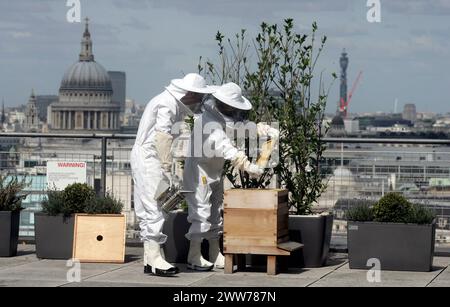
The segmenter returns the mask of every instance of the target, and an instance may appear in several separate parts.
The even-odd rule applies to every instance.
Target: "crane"
[[[347,101],[345,101],[342,99],[341,98],[340,107],[340,112],[343,116],[343,118],[346,118],[347,116],[348,106],[350,103],[354,93],[362,77],[362,71],[360,71],[353,85],[349,94],[348,95]]]

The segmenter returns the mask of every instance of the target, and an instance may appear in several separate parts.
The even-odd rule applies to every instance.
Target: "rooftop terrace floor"
[[[263,268],[255,269],[247,268],[246,272],[239,272],[229,275],[225,275],[222,269],[210,272],[194,272],[187,269],[185,265],[179,265],[181,272],[177,277],[167,278],[143,275],[142,248],[131,247],[127,248],[127,262],[123,264],[81,264],[81,282],[71,282],[67,280],[67,273],[70,268],[66,266],[67,262],[58,260],[41,260],[36,258],[34,245],[20,245],[18,256],[13,258],[0,258],[0,287],[101,287],[115,286],[122,287],[162,287],[166,286],[199,287],[282,287],[286,286],[297,287],[332,287],[336,286],[351,287],[401,286],[422,287],[450,287],[450,257],[434,257],[434,271],[424,273],[416,272],[403,272],[381,271],[381,283],[370,283],[367,279],[367,271],[349,269],[347,255],[336,253],[331,255],[326,267],[310,269],[291,269],[287,272],[283,272],[275,276],[267,276]]]

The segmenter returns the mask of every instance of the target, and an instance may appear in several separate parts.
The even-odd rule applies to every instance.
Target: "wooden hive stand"
[[[225,265],[225,274],[230,274],[234,272],[235,257],[239,259],[238,263],[238,269],[245,268],[245,263],[244,259],[241,255],[249,254],[258,255],[267,255],[267,274],[272,275],[277,275],[277,256],[288,256],[294,251],[303,248],[302,244],[295,242],[289,241],[288,216],[288,190],[236,189],[225,191],[224,200],[224,243]]]

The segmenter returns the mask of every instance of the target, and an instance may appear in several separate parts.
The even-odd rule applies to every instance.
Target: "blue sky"
[[[339,71],[338,60],[343,47],[347,48],[350,59],[348,75],[350,86],[361,69],[363,73],[362,82],[355,93],[350,108],[351,112],[392,111],[395,99],[399,101],[399,110],[407,103],[415,103],[419,112],[450,112],[450,0],[381,0],[382,18],[381,23],[369,23],[366,18],[367,8],[365,0],[253,0],[81,0],[81,13],[83,18],[89,16],[96,60],[109,70],[124,70],[127,74],[128,80],[127,96],[144,104],[153,96],[159,93],[170,80],[196,70],[199,55],[216,59],[215,33],[219,30],[228,35],[232,35],[245,27],[250,35],[255,34],[261,22],[280,23],[286,18],[294,18],[299,32],[309,31],[312,22],[317,21],[321,34],[327,35],[329,39],[318,68],[330,74]],[[4,97],[7,106],[26,103],[32,87],[39,94],[56,94],[62,77],[66,69],[77,60],[83,25],[78,23],[68,23],[66,19],[66,0],[0,0],[0,98]],[[334,83],[327,111],[334,112],[338,94],[338,83]]]

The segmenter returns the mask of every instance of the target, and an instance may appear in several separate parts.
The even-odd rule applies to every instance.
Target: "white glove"
[[[167,171],[163,170],[163,180],[165,180],[169,185],[170,189],[172,189],[174,185],[174,180],[171,172],[169,171]]]
[[[273,140],[278,140],[279,138],[280,134],[279,130],[278,130],[274,128],[270,128],[267,135]]]
[[[172,135],[164,132],[156,131],[155,136],[154,143],[157,154],[160,161],[164,179],[170,186],[172,188],[174,183],[173,181],[172,170],[173,156],[172,158],[171,150],[173,139]]]
[[[258,136],[262,137],[266,137],[267,136],[275,140],[279,139],[279,134],[280,134],[278,130],[269,126],[269,125],[262,123],[258,123],[257,126],[257,132]]]
[[[239,151],[231,162],[234,167],[240,170],[246,171],[250,176],[252,178],[257,178],[263,174],[264,173],[264,169],[255,164],[251,163],[248,159],[244,152],[240,151]]]
[[[255,164],[252,163],[244,170],[249,174],[250,178],[254,178],[254,179],[258,178],[264,173],[264,169]]]
[[[163,171],[167,173],[171,172],[173,160],[173,158],[171,153],[171,149],[173,140],[173,136],[167,133],[159,131],[155,133],[155,137],[154,142],[156,151],[159,159],[161,163],[161,167]]]
[[[171,174],[172,176],[172,183],[171,187],[176,188],[180,188],[182,185],[182,181],[179,176],[175,174]]]
[[[258,136],[263,137],[267,136],[270,128],[270,126],[266,124],[262,123],[258,123],[257,126],[257,132]]]

